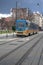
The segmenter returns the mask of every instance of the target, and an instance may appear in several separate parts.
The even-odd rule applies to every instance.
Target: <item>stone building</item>
[[[34,13],[33,23],[34,21],[37,25],[38,24],[39,27],[42,27],[42,14],[41,14],[38,12],[34,12],[33,15]]]
[[[26,19],[28,15],[28,9],[26,8],[21,8],[15,9],[17,8],[12,8],[11,10],[12,14],[12,18],[13,16],[16,20],[16,18],[19,19],[21,18]]]

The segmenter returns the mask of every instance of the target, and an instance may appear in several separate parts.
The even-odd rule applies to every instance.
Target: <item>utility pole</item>
[[[18,2],[16,0],[16,21],[17,19],[17,4]]]

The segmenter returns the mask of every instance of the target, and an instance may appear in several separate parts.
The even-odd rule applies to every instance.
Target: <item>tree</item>
[[[28,18],[31,22],[33,19],[33,13],[28,7]]]

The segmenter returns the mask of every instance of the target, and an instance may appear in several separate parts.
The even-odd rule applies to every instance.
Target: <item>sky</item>
[[[36,11],[40,11],[38,12],[43,13],[43,0],[4,0],[0,0],[0,13],[7,14],[11,13],[10,12],[11,7],[12,8],[16,8],[16,1],[17,1],[18,4],[17,5],[18,8],[22,8],[20,7],[25,8],[31,8],[29,9],[33,12]]]

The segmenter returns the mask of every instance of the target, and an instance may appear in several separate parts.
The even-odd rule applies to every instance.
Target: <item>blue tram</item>
[[[16,20],[16,35],[22,35],[27,36],[31,34],[37,33],[38,31],[38,25],[27,20],[21,19],[20,20]]]

